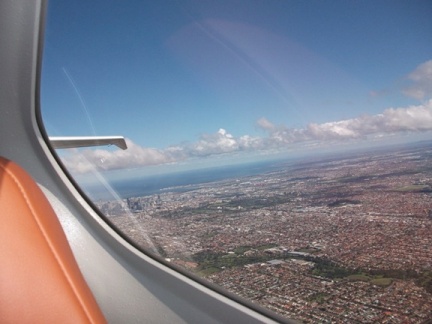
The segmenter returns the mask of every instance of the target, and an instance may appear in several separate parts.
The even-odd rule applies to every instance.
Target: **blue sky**
[[[48,135],[123,135],[128,139],[129,151],[119,152],[104,148],[64,153],[65,159],[78,172],[86,172],[85,161],[90,161],[101,169],[132,168],[246,153],[260,155],[293,150],[300,147],[360,141],[411,134],[420,134],[422,138],[431,138],[432,119],[432,1],[238,1],[53,1],[49,3],[43,63],[41,107]]]

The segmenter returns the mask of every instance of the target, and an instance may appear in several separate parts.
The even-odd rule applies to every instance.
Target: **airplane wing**
[[[127,150],[127,145],[123,136],[81,136],[77,137],[49,137],[50,142],[53,148],[57,149],[72,148],[93,146],[108,145],[115,145],[123,150]]]

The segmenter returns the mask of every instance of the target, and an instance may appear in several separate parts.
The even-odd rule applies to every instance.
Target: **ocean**
[[[179,192],[192,190],[201,184],[230,179],[257,175],[279,170],[287,166],[287,162],[275,161],[268,161],[264,162],[260,162],[236,165],[198,169],[159,175],[152,175],[113,181],[107,180],[112,189],[116,192],[119,197],[123,199],[133,197],[147,196],[164,192]],[[92,200],[106,200],[113,199],[112,194],[101,184],[91,185],[83,186],[83,189]]]

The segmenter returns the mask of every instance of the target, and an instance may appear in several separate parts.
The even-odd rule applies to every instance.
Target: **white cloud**
[[[169,149],[165,150],[160,150],[152,148],[148,148],[142,147],[134,143],[130,140],[126,139],[128,149],[112,151],[101,149],[92,150],[88,149],[81,152],[72,154],[67,156],[63,159],[66,167],[74,172],[83,173],[89,172],[94,168],[106,170],[125,168],[132,168],[147,165],[153,165],[173,162],[179,159],[179,155],[174,151]]]
[[[420,100],[427,99],[432,97],[432,59],[422,64],[417,67],[413,72],[408,75],[408,79],[412,82],[411,86],[403,90],[403,93],[408,96]]]
[[[73,172],[83,173],[88,172],[95,168],[103,170],[126,168],[133,168],[145,166],[178,162],[189,158],[248,151],[267,151],[288,149],[294,144],[303,142],[316,143],[332,141],[368,138],[372,136],[377,137],[387,134],[392,134],[400,132],[415,132],[432,131],[432,99],[424,104],[402,108],[389,108],[377,115],[365,115],[350,119],[319,124],[312,123],[301,129],[291,128],[281,125],[277,126],[263,117],[257,121],[257,126],[268,134],[264,137],[255,137],[248,135],[236,137],[222,128],[212,134],[203,134],[196,142],[169,147],[165,149],[144,148],[127,139],[128,149],[112,151],[101,149],[94,150],[88,149],[63,157],[65,165]]]
[[[226,130],[221,128],[217,133],[213,134],[203,134],[198,142],[191,145],[187,148],[190,154],[196,156],[205,156],[209,155],[214,154],[226,153],[238,150],[238,144],[236,140],[232,135],[226,132]]]
[[[365,138],[370,135],[378,134],[393,133],[409,131],[413,132],[428,131],[432,130],[432,99],[425,103],[425,104],[403,108],[391,108],[387,109],[381,114],[371,116],[367,115],[360,116],[356,118],[319,124],[312,123],[303,129],[291,129],[283,126],[273,127],[267,125],[274,125],[266,120],[257,124],[268,133],[270,142],[277,145],[308,141],[344,140],[349,139]]]
[[[262,117],[256,122],[259,127],[265,130],[273,130],[277,127],[275,125],[266,119],[267,118]]]

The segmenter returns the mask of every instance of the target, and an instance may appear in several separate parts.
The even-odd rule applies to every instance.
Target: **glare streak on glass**
[[[66,69],[66,68],[63,67],[62,69],[65,75],[69,81],[73,88],[75,92],[78,97],[81,104],[81,106],[84,112],[88,122],[91,127],[92,131],[93,134],[96,135],[96,131],[90,115],[85,102],[81,94],[72,78]]]

